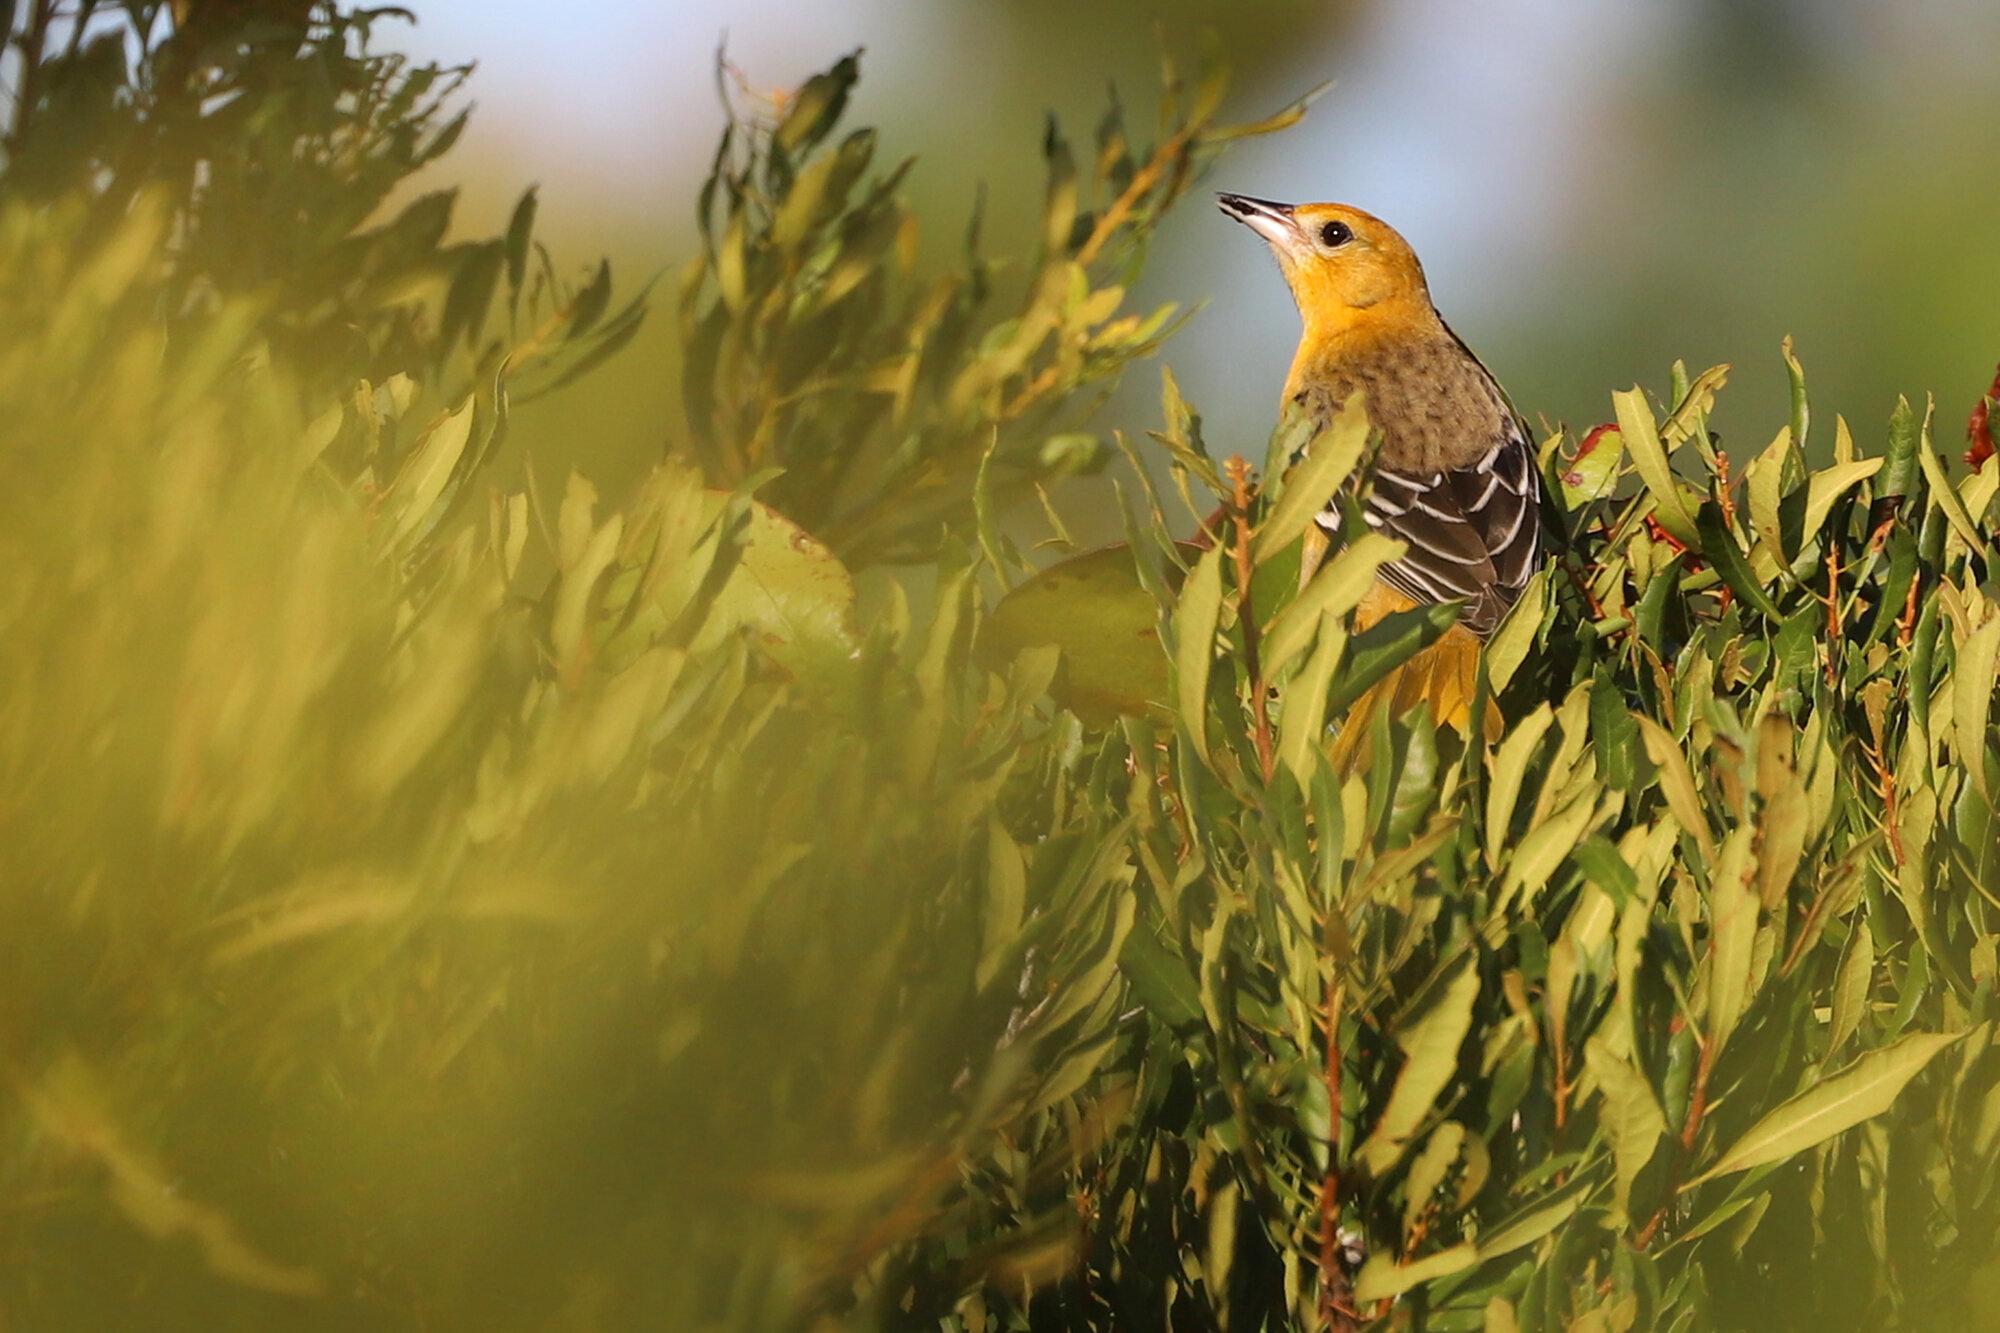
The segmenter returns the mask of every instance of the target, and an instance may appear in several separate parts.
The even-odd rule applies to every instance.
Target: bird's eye
[[[1324,224],[1319,233],[1320,243],[1329,248],[1337,248],[1353,239],[1353,233],[1350,227],[1342,221],[1334,220]]]

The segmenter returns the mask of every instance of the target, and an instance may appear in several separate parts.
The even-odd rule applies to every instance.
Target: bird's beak
[[[1273,246],[1283,250],[1301,241],[1302,235],[1291,205],[1230,193],[1218,193],[1217,200],[1220,208],[1255,231]]]

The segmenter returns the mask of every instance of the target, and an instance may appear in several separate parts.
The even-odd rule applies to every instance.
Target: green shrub
[[[450,145],[443,73],[368,53],[365,12],[215,7],[177,32],[145,4],[119,7],[117,40],[71,42],[6,8],[36,71],[8,129],[0,208],[0,401],[8,469],[0,500],[0,1321],[59,1328],[1019,1328],[1828,1329],[1992,1324],[2000,1118],[1990,1014],[1997,943],[1994,539],[2000,463],[1953,483],[1915,412],[1900,410],[1877,457],[1837,430],[1812,468],[1802,376],[1790,425],[1748,466],[1731,468],[1705,429],[1721,371],[1615,397],[1619,431],[1544,444],[1558,554],[1484,658],[1507,739],[1470,747],[1418,715],[1376,718],[1355,775],[1326,764],[1325,724],[1444,623],[1418,612],[1357,634],[1346,619],[1381,550],[1364,540],[1298,588],[1298,534],[1366,443],[1361,421],[1273,437],[1263,488],[1213,460],[1169,379],[1160,463],[1213,549],[1177,543],[1143,465],[1125,479],[1130,546],[1031,573],[1009,501],[1105,458],[1090,415],[1106,386],[1169,331],[1171,312],[1125,313],[1123,293],[1155,222],[1231,134],[1213,125],[1220,75],[1169,83],[1158,148],[1131,147],[1114,108],[1085,172],[1052,129],[1047,223],[1033,264],[916,272],[895,170],[871,180],[867,134],[833,138],[854,62],[733,123],[702,204],[706,248],[681,285],[688,431],[633,496],[502,483],[490,467],[511,396],[580,375],[630,338],[644,303],[609,318],[608,272],[567,287],[531,242],[532,195],[504,237],[444,246],[441,203],[368,225],[393,184]],[[883,572],[864,612],[852,571],[922,559],[922,583]]]

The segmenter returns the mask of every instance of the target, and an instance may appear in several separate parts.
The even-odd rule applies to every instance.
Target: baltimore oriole
[[[1479,649],[1520,594],[1541,561],[1540,480],[1528,430],[1491,374],[1437,314],[1415,251],[1393,228],[1363,211],[1331,203],[1290,205],[1224,193],[1219,206],[1263,236],[1276,256],[1300,312],[1304,330],[1283,392],[1321,422],[1331,419],[1357,388],[1381,440],[1378,464],[1363,510],[1368,527],[1407,544],[1407,553],[1381,570],[1378,583],[1356,613],[1362,628],[1398,610],[1455,600],[1464,602],[1458,621],[1440,640],[1377,684],[1355,704],[1334,745],[1337,764],[1351,763],[1372,710],[1388,702],[1397,716],[1425,700],[1436,719],[1468,734]],[[1331,507],[1318,521],[1330,536],[1339,534],[1340,511]],[[1499,715],[1489,708],[1485,731],[1493,739]]]

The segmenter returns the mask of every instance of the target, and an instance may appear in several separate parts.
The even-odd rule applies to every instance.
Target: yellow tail
[[[1345,774],[1359,766],[1375,711],[1387,705],[1391,717],[1399,717],[1421,703],[1428,703],[1434,720],[1468,736],[1471,707],[1475,695],[1481,641],[1469,631],[1455,624],[1438,641],[1377,681],[1352,705],[1328,753],[1336,771]],[[1364,630],[1392,612],[1409,609],[1417,603],[1379,583],[1356,610],[1356,629]],[[1489,700],[1485,711],[1484,734],[1489,743],[1499,741],[1504,723],[1497,707]]]

